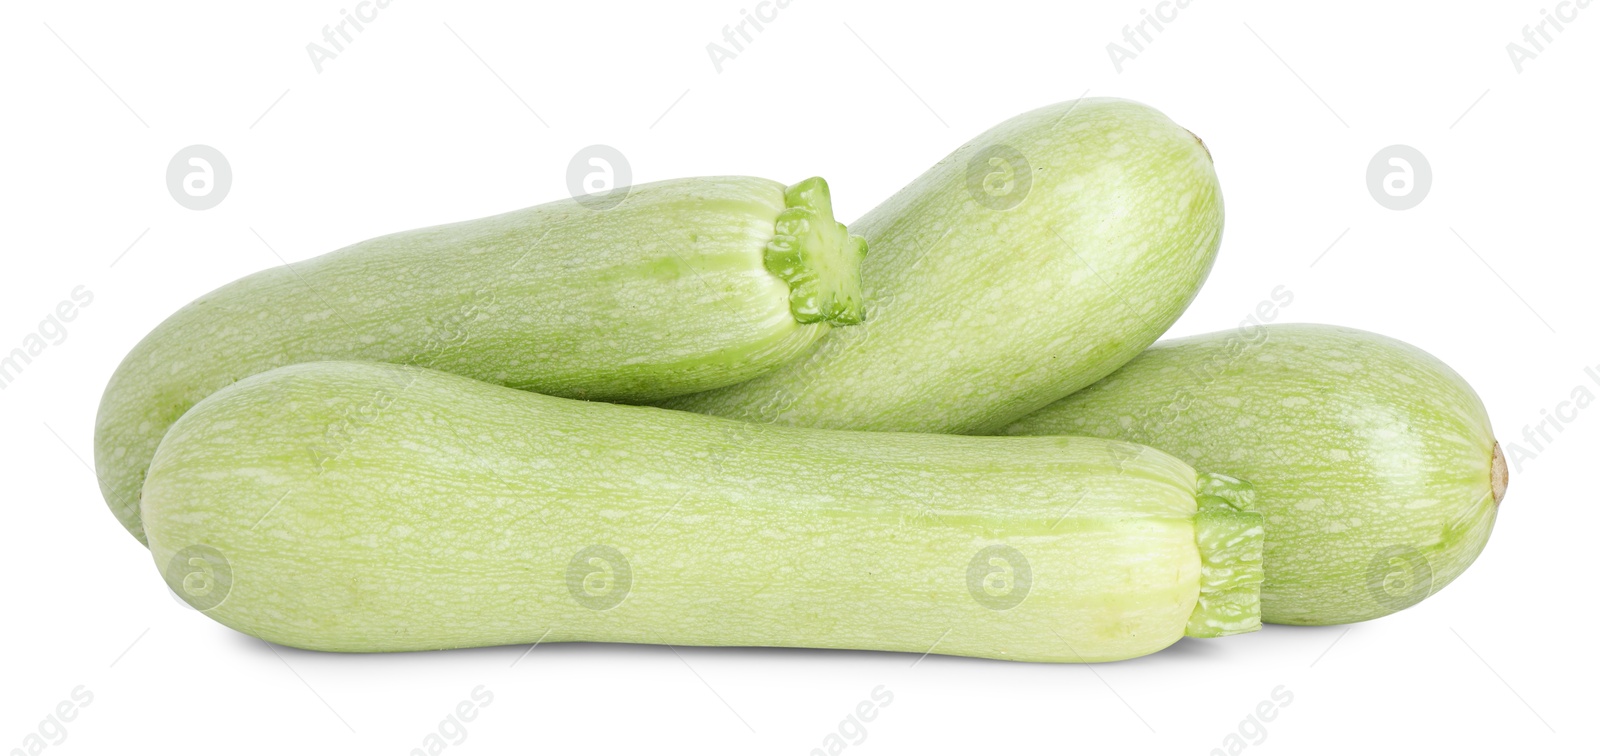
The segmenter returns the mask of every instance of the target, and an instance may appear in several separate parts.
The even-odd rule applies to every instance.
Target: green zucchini
[[[1109,377],[1006,428],[1005,434],[1084,434],[1152,445],[1203,469],[1224,469],[1252,481],[1267,526],[1262,611],[1265,622],[1317,626],[1362,621],[1401,610],[1444,588],[1470,565],[1486,544],[1508,481],[1506,466],[1482,402],[1465,381],[1442,362],[1412,346],[1375,334],[1334,326],[1282,324],[1161,342]]]
[[[1186,635],[1215,636],[1257,628],[1261,516],[1237,510],[1249,498],[1247,485],[1193,468],[1156,450],[1100,439],[1048,438],[1009,439],[783,428],[652,408],[568,400],[520,392],[432,370],[379,363],[323,362],[286,367],[245,379],[202,400],[169,429],[152,462],[142,504],[152,556],[174,592],[219,622],[268,641],[308,649],[368,652],[565,641],[860,648],[1050,661],[1104,661],[1154,652]],[[317,452],[332,432],[345,441],[336,457]]]
[[[817,177],[790,187],[755,177],[686,178],[632,187],[619,205],[599,212],[570,199],[486,218],[380,237],[310,260],[253,274],[198,299],[163,322],[126,356],[105,390],[97,420],[95,454],[102,493],[124,526],[143,541],[137,495],[151,456],[167,427],[204,396],[241,378],[278,366],[316,360],[359,359],[427,366],[494,383],[568,397],[638,403],[738,383],[801,355],[833,325],[857,323],[861,315],[858,270],[865,246],[833,220],[828,185]]]
[[[661,403],[672,408],[797,426],[919,432],[984,432],[998,428],[1110,373],[1157,339],[1187,307],[1209,271],[1221,238],[1224,205],[1209,153],[1197,137],[1148,106],[1113,99],[1087,99],[1048,106],[1008,120],[967,143],[851,226],[873,249],[861,268],[868,310],[864,325],[834,333],[807,356],[744,384]]]

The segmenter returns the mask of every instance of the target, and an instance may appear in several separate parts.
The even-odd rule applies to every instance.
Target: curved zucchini
[[[1115,441],[1063,438],[1009,439],[791,429],[650,408],[575,401],[519,392],[431,370],[376,363],[297,364],[245,379],[204,399],[173,426],[159,447],[144,487],[143,511],[153,558],[175,592],[228,627],[277,643],[311,649],[367,652],[564,641],[859,648],[1052,661],[1102,661],[1153,653],[1185,635],[1212,636],[1257,628],[1261,517],[1234,509],[1247,495],[1236,480],[1204,475],[1160,452]],[[332,428],[345,441],[336,457],[320,453]]]
[[[427,366],[494,383],[556,395],[602,400],[641,402],[728,385],[756,376],[805,352],[833,324],[855,323],[861,314],[857,273],[864,246],[833,219],[827,184],[817,177],[790,187],[756,177],[686,178],[634,187],[618,206],[598,213],[570,199],[476,220],[378,237],[317,258],[248,276],[200,298],[164,321],[126,356],[105,390],[97,419],[95,455],[102,493],[119,520],[140,540],[139,489],[152,453],[169,425],[204,396],[239,379],[282,365],[319,360],[358,359]]]
[[[1153,108],[1122,100],[1086,99],[1048,106],[1007,120],[967,143],[851,226],[873,249],[861,268],[868,310],[864,325],[833,334],[804,358],[743,384],[663,403],[672,408],[807,427],[924,432],[990,432],[1108,374],[1156,340],[1186,308],[1210,270],[1223,231],[1222,197],[1209,153],[1196,137]]]
[[[1204,469],[1224,468],[1251,481],[1267,525],[1262,619],[1278,624],[1321,625],[1363,621],[1396,612],[1442,589],[1469,566],[1486,544],[1507,485],[1507,470],[1481,400],[1458,374],[1425,352],[1381,335],[1332,326],[1285,324],[1178,339],[1156,345],[1111,376],[1008,427],[1006,434],[1084,434],[1152,445]]]

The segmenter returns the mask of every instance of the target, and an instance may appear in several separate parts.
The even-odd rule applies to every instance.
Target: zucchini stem
[[[1263,578],[1264,518],[1260,513],[1246,510],[1254,503],[1254,488],[1247,482],[1225,475],[1205,473],[1199,475],[1195,521],[1196,541],[1201,557],[1201,576],[1198,600],[1185,628],[1185,636],[1209,638],[1255,631],[1261,626],[1260,593]]]
[[[1493,445],[1491,461],[1491,489],[1494,503],[1497,507],[1504,498],[1509,482],[1509,472],[1506,460],[1500,446],[1496,440]]]
[[[787,283],[790,289],[790,309],[797,322],[804,324],[824,322],[834,325],[853,325],[861,322],[864,308],[859,275],[860,264],[868,249],[863,237],[849,234],[846,227],[834,219],[829,188],[822,177],[812,177],[787,188],[785,192],[786,209],[776,218],[774,238],[767,244],[763,260],[767,270]]]

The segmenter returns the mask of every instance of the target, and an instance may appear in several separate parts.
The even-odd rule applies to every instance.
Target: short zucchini
[[[110,380],[98,413],[95,454],[102,493],[124,526],[143,541],[137,497],[150,457],[170,423],[207,394],[242,378],[278,366],[315,360],[362,359],[433,367],[481,380],[561,396],[637,403],[724,386],[752,378],[804,353],[833,324],[853,324],[862,316],[857,273],[864,246],[833,219],[827,184],[817,177],[790,187],[759,178],[724,177],[675,180],[633,187],[621,204],[601,212],[568,200],[471,221],[378,237],[314,259],[257,273],[205,295],[167,319],[133,349]]]
[[[1105,661],[1151,653],[1188,635],[1223,635],[1257,628],[1261,516],[1236,509],[1248,500],[1248,486],[1221,476],[1205,475],[1161,452],[1120,442],[1079,438],[986,438],[783,428],[651,408],[576,401],[520,392],[432,370],[377,363],[320,362],[286,367],[246,379],[206,397],[172,426],[155,455],[144,489],[143,513],[154,560],[175,592],[228,627],[274,642],[309,649],[368,652],[571,641],[879,649],[1046,661]]]
[[[1430,596],[1459,576],[1485,547],[1507,486],[1507,469],[1482,402],[1467,383],[1446,365],[1419,349],[1376,334],[1332,326],[1284,324],[1161,342],[1109,377],[1008,427],[1008,434],[1086,434],[1155,446],[1203,469],[1224,469],[1251,480],[1257,494],[1255,509],[1265,515],[1267,528],[1262,612],[1265,622],[1319,626],[1360,621],[1390,614]]]

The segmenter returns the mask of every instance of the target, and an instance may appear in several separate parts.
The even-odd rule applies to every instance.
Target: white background
[[[795,0],[718,74],[705,48],[754,3],[392,3],[318,74],[306,50],[350,2],[8,4],[0,13],[3,259],[0,275],[0,352],[10,352],[78,285],[94,295],[66,332],[0,393],[4,494],[0,749],[18,748],[78,685],[94,695],[46,752],[408,753],[480,684],[495,696],[447,754],[597,750],[808,754],[880,684],[894,695],[847,753],[1054,752],[1209,753],[1245,727],[1244,753],[1569,752],[1594,741],[1595,467],[1600,410],[1584,410],[1536,453],[1522,434],[1581,385],[1600,395],[1583,368],[1600,364],[1595,220],[1600,153],[1595,136],[1600,2],[1584,10],[1518,73],[1506,49],[1555,2],[1291,4],[1194,0],[1118,73],[1106,49],[1154,3],[985,2],[968,7]],[[125,351],[176,307],[234,278],[386,232],[479,216],[566,197],[566,163],[584,145],[612,144],[629,158],[635,182],[718,173],[831,180],[842,220],[854,219],[967,139],[1016,113],[1086,93],[1144,100],[1203,137],[1214,156],[1228,203],[1225,242],[1207,286],[1172,335],[1232,328],[1279,284],[1295,293],[1281,320],[1337,323],[1382,332],[1428,349],[1463,373],[1485,400],[1500,438],[1537,454],[1514,471],[1495,535],[1474,567],[1440,594],[1400,614],[1352,627],[1280,628],[1214,641],[1189,640],[1142,660],[1091,666],[1025,664],[884,653],[566,645],[369,656],[319,654],[263,645],[178,604],[141,548],[105,510],[88,464],[99,392]],[[1399,143],[1420,149],[1433,168],[1431,193],[1411,211],[1381,208],[1365,187],[1366,164],[1380,148]],[[233,188],[214,210],[181,208],[164,184],[167,161],[191,143],[217,147],[233,166]],[[1294,696],[1270,721],[1246,721],[1279,685]]]

